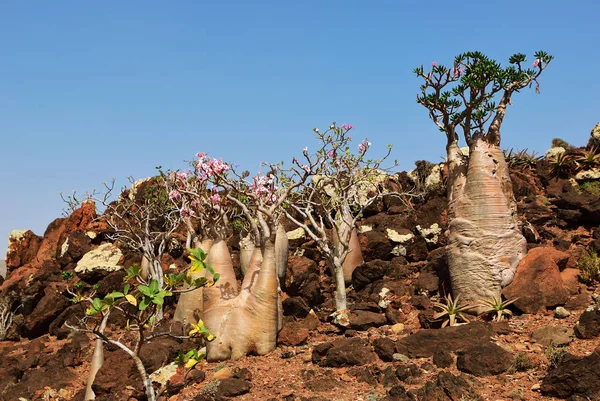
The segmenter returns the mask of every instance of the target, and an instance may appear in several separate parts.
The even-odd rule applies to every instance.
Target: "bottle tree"
[[[508,66],[503,66],[479,52],[468,52],[456,56],[453,65],[449,67],[433,62],[430,70],[426,72],[423,66],[416,68],[414,73],[424,81],[416,101],[428,109],[430,118],[446,136],[448,179],[447,193],[448,199],[448,244],[446,249],[453,294],[468,302],[477,303],[500,296],[501,289],[512,281],[518,264],[526,252],[526,241],[521,232],[509,172],[500,147],[502,122],[514,94],[534,85],[539,94],[538,79],[553,58],[544,51],[535,52],[533,64],[529,67],[524,54],[515,54],[510,57]],[[470,151],[462,152],[458,143],[461,135]]]

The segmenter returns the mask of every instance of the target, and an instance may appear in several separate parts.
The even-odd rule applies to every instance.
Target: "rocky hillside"
[[[420,162],[415,172],[398,174],[397,181],[405,188],[414,188],[410,204],[388,197],[369,209],[361,219],[359,239],[366,262],[354,271],[349,295],[350,326],[344,329],[330,324],[330,315],[335,309],[332,278],[315,244],[289,224],[290,252],[286,279],[282,284],[285,321],[276,351],[263,357],[246,357],[234,362],[200,364],[185,379],[171,362],[186,343],[169,338],[160,339],[142,353],[142,361],[163,393],[160,399],[172,401],[229,399],[250,400],[534,400],[539,399],[600,400],[600,310],[599,263],[592,255],[600,250],[600,171],[596,160],[588,155],[590,148],[555,147],[541,160],[523,151],[507,155],[529,252],[519,266],[514,281],[503,291],[506,299],[518,299],[510,306],[514,315],[506,322],[493,322],[487,317],[472,318],[472,323],[441,329],[442,321],[434,319],[434,304],[450,289],[444,254],[447,200],[444,194],[444,166]],[[0,400],[82,400],[93,344],[89,336],[74,332],[66,325],[75,325],[84,313],[82,305],[72,303],[68,289],[96,290],[101,296],[121,287],[124,275],[123,267],[140,261],[138,255],[106,240],[109,228],[98,219],[92,203],[87,203],[67,218],[53,220],[42,237],[27,231],[12,234],[6,260],[7,276],[0,286],[2,304],[0,326]],[[94,386],[98,400],[144,400],[143,389],[132,362],[122,351],[108,347]],[[165,271],[177,270],[188,263],[183,238],[176,235],[162,261]],[[240,265],[236,236],[230,239],[235,266]],[[167,323],[175,308],[174,302],[164,305]],[[127,322],[115,320],[114,326],[124,328]]]

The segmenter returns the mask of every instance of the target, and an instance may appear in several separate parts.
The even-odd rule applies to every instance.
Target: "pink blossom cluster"
[[[209,198],[212,203],[221,203],[221,198],[219,193],[219,189],[217,187],[213,187],[212,189],[213,195],[209,196],[211,197]]]
[[[354,126],[350,124],[343,124],[341,127],[343,130],[348,131],[354,128]]]
[[[183,208],[179,210],[182,217],[193,217],[197,214],[193,211],[194,210]]]
[[[463,74],[465,70],[464,69],[463,67],[458,67],[460,68],[456,68],[453,70],[454,72],[453,74],[455,78],[456,78]]]
[[[176,199],[180,197],[181,197],[181,193],[178,190],[174,189],[170,191],[168,195],[169,199]]]
[[[224,172],[229,170],[231,168],[221,159],[211,159],[204,153],[198,153],[196,155],[199,159],[196,165],[196,170],[200,171],[200,178],[204,178],[211,177],[222,174]]]
[[[358,149],[360,153],[365,153],[370,146],[371,146],[371,142],[368,141],[368,138],[366,138],[358,145]]]
[[[539,65],[541,61],[540,59],[536,59],[535,61],[534,59],[533,66],[535,68],[537,68]]]
[[[275,178],[272,174],[268,176],[262,176],[260,172],[258,175],[253,178],[254,182],[251,187],[255,194],[266,199],[268,203],[272,203],[276,202],[278,198],[276,193],[279,188],[278,186],[274,185],[275,181]]]

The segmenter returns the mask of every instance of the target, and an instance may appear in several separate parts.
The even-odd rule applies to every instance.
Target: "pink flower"
[[[371,144],[368,140],[368,138],[366,138],[358,145],[358,149],[360,153],[365,153],[370,146],[371,146]]]
[[[195,216],[195,212],[192,210],[187,209],[183,208],[180,211],[182,217],[191,217]]]
[[[304,169],[307,173],[310,172],[310,167],[307,165],[303,165],[302,167],[303,171]]]
[[[538,67],[540,63],[540,59],[536,59],[533,63],[533,67],[536,68]]]
[[[340,127],[344,130],[348,131],[354,128],[354,126],[350,124],[344,124]]]
[[[327,152],[328,157],[333,158],[335,154],[335,150],[332,149]]]
[[[435,61],[432,62],[432,67],[436,67],[437,66],[437,62]]]
[[[169,199],[175,199],[180,197],[182,195],[176,190],[171,190],[168,195]]]
[[[306,147],[303,148],[303,153],[308,153],[308,148]]]
[[[210,197],[211,202],[216,203],[220,203],[221,201],[220,195],[217,191],[215,194]]]
[[[204,159],[206,156],[206,154],[204,153],[199,152],[195,155],[200,159]]]

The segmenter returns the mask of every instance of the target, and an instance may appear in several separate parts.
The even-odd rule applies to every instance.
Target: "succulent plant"
[[[446,303],[436,302],[432,302],[434,308],[441,310],[433,315],[434,320],[446,317],[442,325],[442,328],[448,326],[446,325],[452,326],[456,325],[458,318],[464,322],[468,323],[470,321],[462,313],[477,307],[477,305],[469,304],[461,304],[459,300],[461,295],[458,295],[454,300],[450,294],[445,297]]]
[[[489,300],[483,300],[481,306],[487,308],[487,309],[482,312],[482,314],[493,315],[493,321],[502,321],[505,315],[508,316],[512,316],[512,312],[506,307],[519,299],[520,298],[516,298],[509,300],[502,301],[501,297],[494,296]]]

